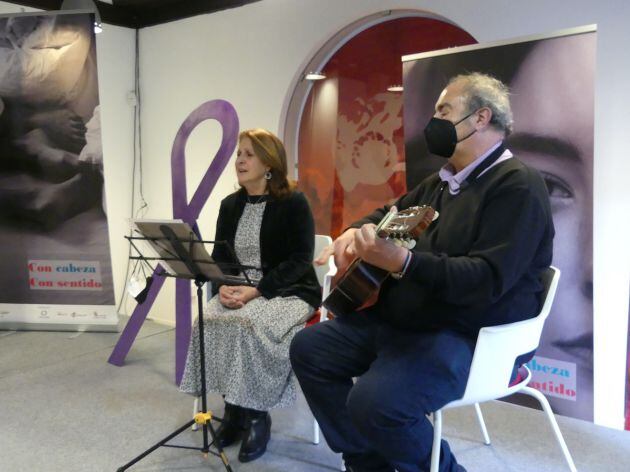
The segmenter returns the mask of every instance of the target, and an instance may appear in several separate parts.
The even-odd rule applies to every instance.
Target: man
[[[320,256],[323,261],[332,253],[341,268],[354,256],[393,273],[381,289],[378,302],[370,308],[305,329],[294,338],[291,348],[292,365],[309,404],[332,450],[342,452],[349,471],[429,471],[433,431],[427,415],[464,394],[478,330],[484,326],[501,324],[534,317],[539,310],[540,273],[551,264],[553,229],[546,186],[538,173],[523,165],[503,146],[503,140],[511,132],[512,120],[507,88],[496,79],[478,73],[454,77],[441,94],[425,133],[431,152],[449,158],[445,166],[395,203],[398,210],[428,203],[439,211],[439,217],[419,238],[412,252],[375,236],[375,225],[389,209],[387,205],[351,226]],[[464,471],[443,440],[440,472]]]

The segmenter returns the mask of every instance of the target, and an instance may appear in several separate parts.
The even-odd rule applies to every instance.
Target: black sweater
[[[399,210],[416,205],[430,204],[439,211],[439,218],[420,236],[407,272],[400,281],[390,278],[384,283],[377,304],[368,309],[397,327],[418,330],[452,329],[475,338],[481,327],[513,322],[534,317],[540,308],[541,274],[551,263],[554,231],[548,195],[544,181],[536,171],[527,167],[514,157],[494,166],[455,195],[451,195],[446,184],[434,173],[395,203]],[[378,223],[389,208],[385,206],[351,226],[358,227],[367,222]]]
[[[268,196],[260,231],[260,246],[263,277],[257,287],[263,296],[269,299],[278,296],[285,297],[295,295],[316,308],[321,304],[321,289],[312,265],[314,246],[314,222],[308,202],[302,193],[297,191],[280,201]],[[227,241],[233,249],[238,224],[247,200],[246,192],[242,189],[222,199],[217,222],[215,241]],[[233,263],[234,259],[225,245],[215,244],[212,256],[219,263]],[[223,267],[225,273],[236,274],[236,270]],[[217,294],[219,286],[213,286],[213,294]]]

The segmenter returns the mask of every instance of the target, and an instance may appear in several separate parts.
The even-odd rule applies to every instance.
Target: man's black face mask
[[[460,123],[468,118],[477,111],[473,111],[455,123],[448,120],[432,117],[424,129],[424,133],[428,148],[431,153],[442,157],[449,158],[453,155],[457,144],[473,135],[476,131],[476,129],[459,141],[457,138],[456,126]]]

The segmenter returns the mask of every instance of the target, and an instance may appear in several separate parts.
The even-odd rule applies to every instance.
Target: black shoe
[[[244,412],[242,408],[236,405],[225,403],[225,412],[221,423],[216,431],[216,442],[222,449],[238,441],[242,436],[244,429]]]
[[[244,463],[252,461],[258,458],[264,454],[266,450],[267,444],[270,438],[271,418],[267,412],[252,410],[247,410],[248,421],[247,421],[248,427],[243,439],[238,456],[239,461]]]

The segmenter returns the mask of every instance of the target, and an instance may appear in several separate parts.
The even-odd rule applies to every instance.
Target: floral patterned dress
[[[314,313],[314,308],[296,296],[271,298],[257,297],[239,309],[225,308],[216,295],[209,301],[204,314],[204,334],[206,365],[206,381],[207,391],[224,395],[226,402],[248,408],[264,411],[277,407],[289,406],[296,400],[296,381],[289,362],[289,346],[294,335],[304,327],[304,322]],[[261,267],[260,256],[259,235],[266,202],[247,203],[239,222],[235,240],[235,252],[241,264],[250,266]],[[201,393],[199,358],[199,340],[198,323],[194,324],[184,373],[180,386],[181,391],[197,395]],[[247,269],[249,278],[261,279],[262,272],[256,269]]]

